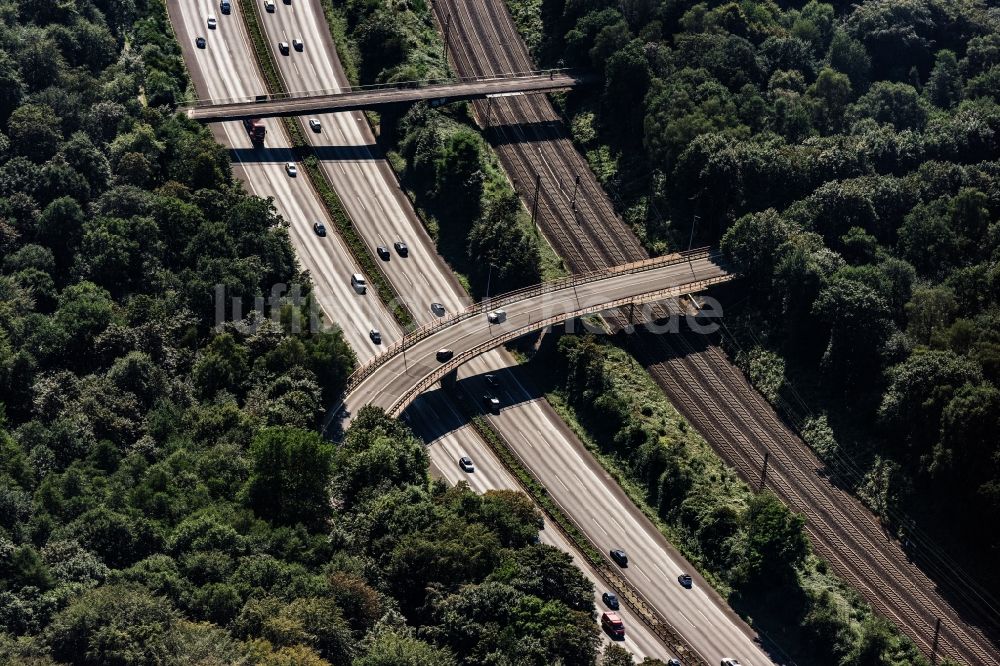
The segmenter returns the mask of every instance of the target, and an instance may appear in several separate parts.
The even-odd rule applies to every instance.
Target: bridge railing
[[[368,84],[357,86],[346,85],[335,89],[322,89],[306,91],[293,91],[253,96],[205,99],[196,99],[184,106],[195,109],[228,104],[276,101],[331,95],[389,90],[410,90],[451,84],[484,83],[522,79],[532,79],[548,76],[563,75],[577,77],[581,75],[573,69],[559,68],[520,72],[464,77],[459,76],[446,78],[403,81]]]
[[[390,345],[382,352],[357,369],[348,379],[345,388],[345,394],[349,393],[378,368],[397,354],[429,336],[437,331],[474,316],[480,316],[493,309],[542,294],[582,285],[597,280],[625,274],[632,274],[701,259],[721,257],[721,252],[704,247],[690,251],[631,263],[599,271],[573,275],[506,293],[471,305],[463,310],[423,325]]]
[[[661,299],[679,296],[692,291],[699,291],[713,285],[734,279],[736,275],[727,273],[614,300],[610,302],[578,309],[570,312],[558,314],[526,324],[516,329],[503,333],[458,354],[429,373],[397,399],[387,411],[391,417],[397,417],[416,397],[450,372],[479,355],[517,338],[527,334],[569,319],[614,309],[624,305],[644,303]]]

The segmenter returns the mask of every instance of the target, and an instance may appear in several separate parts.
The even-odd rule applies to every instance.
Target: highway
[[[504,342],[579,316],[629,304],[641,304],[696,292],[734,277],[719,261],[718,255],[707,254],[686,261],[680,255],[641,263],[641,268],[625,268],[592,277],[564,281],[555,286],[499,296],[485,304],[479,304],[407,335],[402,341],[357,370],[360,381],[350,381],[343,410],[349,416],[365,405],[379,406],[392,416],[397,416],[421,392],[445,375],[473,358],[498,346]],[[492,324],[486,310],[495,305],[502,305],[505,318]],[[446,359],[439,358],[441,349],[448,349],[454,356]]]
[[[442,302],[451,313],[469,304],[469,299],[440,257],[398,185],[392,171],[379,152],[367,124],[359,112],[318,116],[324,129],[319,133],[305,132],[323,159],[322,165],[370,248],[401,238],[410,245],[410,256],[403,260],[393,253],[391,260],[381,264],[397,291],[407,295],[418,324],[433,320],[429,302]],[[346,84],[319,2],[297,0],[290,6],[278,3],[274,14],[259,13],[269,46],[299,37],[304,43],[304,50],[276,60],[288,91],[333,89]],[[754,642],[753,633],[713,591],[685,597],[669,584],[660,597],[659,609],[682,632],[685,626],[684,612],[709,633],[700,649],[715,662],[722,656],[742,656],[744,663],[759,666],[770,662]],[[690,568],[677,553],[664,547],[665,541],[628,500],[622,500],[620,487],[604,475],[594,479],[603,489],[572,485],[566,490],[561,484],[548,488],[550,493],[559,492],[562,504],[592,507],[595,493],[620,500],[605,509],[621,521],[634,520],[645,525],[643,530],[629,537],[627,547],[658,554],[661,562],[670,561],[673,568]],[[528,399],[514,401],[497,417],[491,417],[494,426],[511,441],[531,423],[545,443],[542,452],[569,444],[585,459],[593,459],[544,400]],[[465,369],[478,374],[514,363],[510,356],[501,350],[480,356]],[[456,465],[455,458],[439,458],[438,448],[431,447],[432,460],[443,470]],[[433,417],[420,418],[418,404],[405,413],[411,424],[435,422]],[[499,469],[501,463],[484,450],[478,467]],[[647,588],[648,582],[634,570],[625,572],[636,586]],[[307,129],[307,118],[302,118],[303,129]],[[600,532],[595,525],[590,533]]]
[[[322,116],[323,131],[312,138],[318,141],[321,155],[323,147],[344,149],[352,159],[325,159],[322,165],[374,253],[375,245],[405,238],[411,250],[406,260],[395,254],[384,266],[391,279],[410,296],[411,311],[420,323],[436,317],[429,309],[429,302],[442,302],[451,313],[465,306],[469,300],[440,257],[397,184],[389,166],[372,152],[374,141],[364,117],[357,113]],[[168,2],[171,21],[181,43],[187,65],[200,96],[248,95],[264,89],[236,3],[230,16],[220,16],[213,1],[182,2]],[[378,350],[367,337],[367,321],[379,321],[386,345],[403,334],[371,293],[366,301],[348,299],[349,308],[328,294],[354,296],[345,278],[356,269],[346,250],[339,257],[327,255],[341,245],[333,233],[323,240],[311,235],[311,228],[303,227],[306,232],[292,236],[301,262],[310,269],[325,312],[337,321],[346,321],[346,337],[362,363]],[[278,187],[288,183],[281,164],[243,160],[233,166],[257,195],[277,197],[276,204],[283,217],[306,206],[312,215],[325,215],[311,188],[299,187],[292,192]],[[511,487],[509,477],[502,481],[502,467],[471,429],[467,426],[431,438],[429,453],[437,469],[452,469],[457,463],[454,451],[464,450],[480,464],[475,479],[494,480],[497,488]],[[327,49],[313,55],[314,65],[289,64],[296,73],[328,72],[333,64],[339,68],[318,2],[307,11],[289,12],[284,18],[303,23]],[[660,640],[636,619],[627,614],[628,647],[639,658],[669,656]],[[239,122],[212,127],[223,144],[237,149],[237,159],[251,148]],[[288,140],[279,121],[266,121],[268,129],[267,145],[273,150],[287,150]],[[219,17],[219,28],[210,37],[204,52],[193,48],[194,36],[208,33],[200,27],[209,13]],[[406,413],[419,432],[429,430],[420,423],[439,423],[438,413],[418,406]],[[601,580],[590,567],[583,569],[599,591],[604,589]],[[360,301],[372,308],[372,312],[355,309]],[[309,262],[318,257],[325,257],[325,264]],[[578,562],[581,558],[563,542],[568,550]],[[311,6],[299,1],[298,9]],[[279,10],[290,8],[279,3]]]
[[[284,162],[291,159],[290,142],[280,120],[265,121],[267,129],[266,150],[254,150],[241,122],[212,125],[217,141],[235,151],[234,170],[240,174],[250,192],[261,197],[272,197],[278,213],[289,222],[289,231],[300,265],[312,275],[317,301],[332,322],[342,326],[347,340],[362,362],[377,351],[369,341],[368,330],[379,328],[387,343],[396,339],[403,333],[374,294],[358,295],[350,285],[350,274],[361,271],[341,240],[333,231],[334,226],[304,174],[292,179],[285,171]],[[236,2],[230,15],[221,15],[215,0],[170,0],[168,10],[191,77],[200,96],[247,96],[266,89],[263,80],[252,58],[248,57],[249,40]],[[324,239],[316,236],[312,228],[314,221],[322,221],[330,232]],[[218,27],[214,31],[206,28],[207,15],[217,15]],[[198,35],[207,37],[207,49],[196,49],[193,43]]]
[[[757,481],[764,452],[770,452],[769,478],[773,479],[772,489],[794,510],[807,515],[807,526],[814,548],[830,562],[832,570],[855,587],[866,601],[895,622],[926,654],[946,655],[967,664],[996,663],[1000,650],[992,638],[1000,634],[1000,613],[941,548],[922,535],[910,533],[916,547],[905,553],[899,542],[857,498],[841,488],[846,481],[819,476],[830,471],[748,383],[717,346],[679,336],[646,336],[635,346],[644,365],[671,400],[724,458],[747,480]],[[615,213],[614,206],[573,144],[553,105],[541,96],[492,100],[487,133],[510,177],[529,184],[537,173],[541,183],[538,214],[540,227],[573,271],[589,271],[643,258],[647,254],[636,236]],[[439,24],[450,23],[450,59],[460,76],[477,76],[532,69],[533,63],[502,0],[435,0],[432,5]],[[569,206],[571,183],[580,177],[575,207]],[[487,116],[486,103],[475,102],[476,114],[482,123]],[[521,192],[523,201],[532,196],[526,186]]]
[[[319,90],[272,96],[265,100],[249,97],[200,100],[184,111],[189,118],[205,122],[216,121],[241,120],[245,118],[291,117],[302,115],[361,110],[379,110],[383,107],[400,104],[410,104],[422,101],[443,103],[517,94],[553,92],[576,87],[584,81],[579,76],[555,70],[549,72],[516,74],[457,82],[396,84],[375,88],[348,89],[340,91]],[[293,53],[283,54],[276,50],[278,58],[291,58]]]
[[[380,264],[398,292],[406,295],[419,325],[432,320],[429,302],[442,302],[451,313],[469,304],[469,299],[440,257],[399,187],[393,173],[378,151],[369,128],[360,112],[318,116],[324,129],[319,133],[305,132],[323,160],[321,165],[342,198],[350,216],[373,252],[377,245],[403,238],[410,246],[410,256],[404,260],[393,253],[391,260]],[[276,59],[288,92],[338,88],[347,84],[319,3],[312,0],[294,0],[292,6],[277,3],[275,14],[258,12],[272,50],[278,41],[303,40],[304,50]],[[712,591],[684,596],[667,581],[656,607],[682,632],[687,625],[684,616],[689,616],[704,629],[704,643],[696,646],[714,662],[725,656],[740,656],[746,666],[760,666],[770,661],[756,645],[752,630],[732,613],[725,601]],[[664,547],[665,540],[628,500],[623,498],[617,484],[605,475],[591,479],[602,488],[557,484],[547,489],[565,506],[593,507],[595,494],[612,499],[604,510],[625,525],[633,520],[645,526],[643,530],[627,537],[625,547],[656,554],[659,562],[671,562],[671,568],[690,568],[677,553]],[[570,445],[586,460],[595,461],[544,400],[516,400],[490,421],[510,441],[521,432],[536,431],[545,444],[539,447],[542,454],[553,456],[552,469],[560,469],[555,448]],[[479,374],[514,363],[509,355],[500,350],[483,355],[469,364],[465,370]],[[436,448],[431,447],[432,460],[443,470],[456,464],[454,458],[441,460]],[[624,571],[633,584],[648,589],[648,582],[634,569]],[[432,417],[418,418],[419,405],[405,412],[411,423],[433,422]],[[501,463],[490,455],[478,466],[499,469]],[[590,531],[593,538],[600,531],[596,524]],[[307,130],[307,118],[301,118],[302,127]]]

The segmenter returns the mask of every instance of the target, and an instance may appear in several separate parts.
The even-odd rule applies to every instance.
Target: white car
[[[311,118],[308,122],[310,129],[318,134],[321,131],[322,127],[320,120],[315,118]]]
[[[505,322],[508,314],[502,309],[498,309],[487,314],[489,323],[493,324],[497,324]]]
[[[207,17],[207,27],[213,30],[217,28],[217,18],[211,15]]]
[[[266,12],[271,13],[275,12],[275,4],[273,0],[264,0],[263,4]]]
[[[286,173],[291,177],[297,177],[297,168],[294,162],[286,162],[285,167]]]
[[[723,658],[721,661],[721,666],[741,666],[740,662],[734,658]]]

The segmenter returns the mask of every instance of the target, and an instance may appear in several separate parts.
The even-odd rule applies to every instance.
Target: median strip
[[[375,260],[344,207],[340,198],[323,172],[311,145],[306,141],[299,123],[293,118],[282,118],[298,160],[303,164],[304,170],[328,212],[349,251],[370,281],[371,285],[399,325],[406,331],[413,327],[414,321],[402,298],[391,284]],[[265,41],[253,0],[239,0],[242,15],[252,42],[255,57],[264,75],[269,94],[280,94],[286,92],[271,51]]]

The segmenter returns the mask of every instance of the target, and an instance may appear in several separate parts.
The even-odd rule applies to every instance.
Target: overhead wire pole
[[[541,179],[540,173],[536,172],[535,175],[536,177],[535,182],[534,199],[532,208],[531,221],[534,226],[537,226],[536,222]]]

